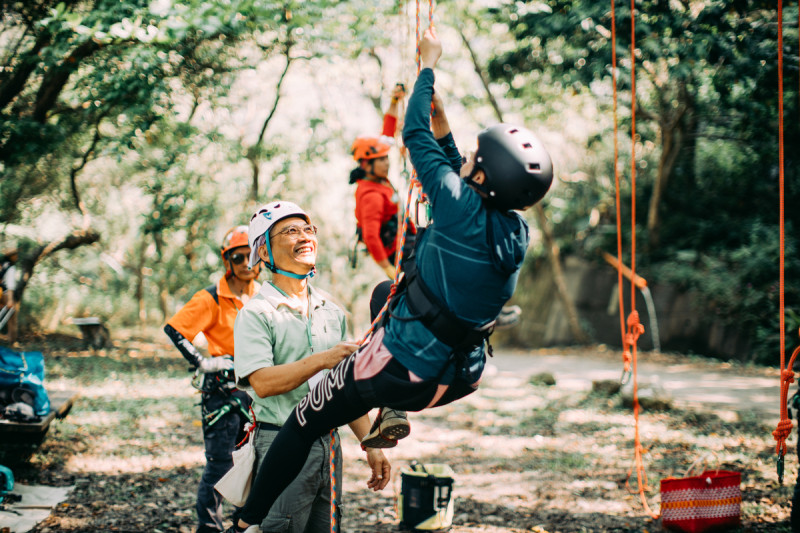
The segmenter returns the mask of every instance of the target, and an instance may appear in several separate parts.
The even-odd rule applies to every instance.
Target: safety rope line
[[[366,332],[359,342],[359,345],[366,343],[369,339],[374,331],[375,325],[379,323],[387,311],[389,302],[396,292],[402,272],[401,268],[403,257],[403,249],[407,236],[408,228],[408,224],[411,214],[411,206],[415,188],[418,188],[422,198],[421,185],[417,178],[416,170],[412,165],[412,170],[410,178],[410,183],[405,204],[401,236],[396,248],[395,269],[395,276],[388,296],[386,301]],[[420,37],[420,0],[415,0],[415,15],[416,25],[415,29],[416,43],[416,53],[417,75],[419,75],[421,64],[419,45]],[[428,20],[432,27],[433,21],[434,2],[431,0],[429,4]]]
[[[630,279],[631,283],[631,311],[626,322],[625,318],[622,273],[622,251],[621,210],[618,135],[616,24],[614,0],[611,0],[613,112],[614,116],[614,164],[617,225],[617,261],[620,319],[620,325],[623,347],[623,384],[632,376],[634,428],[634,464],[629,471],[626,480],[626,487],[631,488],[629,483],[634,467],[636,470],[639,496],[646,512],[656,520],[660,515],[650,510],[645,493],[649,489],[642,457],[645,451],[641,443],[639,418],[637,346],[638,339],[644,332],[644,327],[640,322],[635,306],[636,302],[636,181],[636,127],[635,14],[635,0],[631,0],[630,6],[631,18],[631,44],[630,49],[631,71],[631,249]]]
[[[624,295],[623,290],[622,257],[621,199],[620,194],[620,176],[618,163],[619,155],[618,128],[618,108],[617,75],[616,30],[616,24],[614,0],[611,0],[611,23],[612,45],[612,71],[613,105],[614,153],[614,167],[616,210],[617,250],[618,295],[621,339],[625,340]],[[623,349],[623,368],[624,376],[629,374],[631,369],[630,352]],[[623,341],[623,348],[626,346]]]
[[[335,430],[330,430],[329,463],[331,487],[331,510],[330,515],[331,533],[338,533],[339,529],[339,526],[337,518],[338,496],[336,470],[336,456],[335,451],[336,435]]]
[[[779,159],[779,301],[780,395],[780,419],[776,428],[772,435],[776,441],[777,469],[779,484],[783,484],[784,464],[784,457],[787,449],[786,440],[791,433],[793,424],[788,415],[788,394],[790,385],[794,382],[793,365],[800,349],[796,347],[787,365],[785,357],[785,205],[784,141],[783,76],[783,19],[782,0],[779,0],[777,13],[778,21],[778,37],[777,41],[778,55],[778,77]]]

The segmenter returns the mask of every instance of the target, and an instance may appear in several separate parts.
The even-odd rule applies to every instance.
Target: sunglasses
[[[243,263],[248,257],[247,255],[240,253],[235,253],[233,254],[229,254],[229,260],[235,265],[239,265]]]

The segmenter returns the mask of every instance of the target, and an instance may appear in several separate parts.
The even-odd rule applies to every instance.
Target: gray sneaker
[[[405,411],[400,411],[384,407],[380,409],[378,414],[368,434],[361,441],[362,446],[368,448],[389,448],[397,445],[397,441],[409,435],[410,431],[410,425]]]
[[[501,311],[496,320],[495,329],[505,329],[513,327],[519,323],[521,314],[521,307],[514,305],[512,306],[504,306]]]

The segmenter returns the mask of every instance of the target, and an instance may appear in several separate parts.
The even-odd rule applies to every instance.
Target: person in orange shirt
[[[214,486],[232,466],[232,453],[243,432],[243,426],[248,421],[245,415],[251,401],[247,394],[234,388],[233,379],[234,338],[233,327],[238,311],[261,288],[256,280],[260,267],[248,268],[250,252],[247,226],[237,226],[226,233],[221,248],[221,255],[227,272],[217,283],[197,292],[166,324],[164,331],[188,362],[197,369],[198,378],[192,383],[202,391],[201,406],[206,463],[199,485],[196,503],[198,522],[197,533],[223,532],[222,497],[214,490]],[[208,356],[203,356],[191,342],[202,331],[207,341]],[[226,405],[238,407],[226,412]]]

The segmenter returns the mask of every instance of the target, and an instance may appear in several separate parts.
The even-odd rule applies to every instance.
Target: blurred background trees
[[[246,222],[254,206],[280,196],[306,205],[321,223],[320,282],[353,312],[354,331],[365,329],[367,292],[382,276],[366,259],[353,271],[346,263],[355,228],[348,149],[355,135],[379,132],[381,115],[394,82],[414,83],[414,4],[400,1],[119,0],[3,1],[0,39],[0,240],[19,242],[25,277],[21,326],[29,331],[58,330],[73,316],[98,315],[116,328],[160,325],[182,301],[219,275],[218,242],[228,227]],[[774,3],[754,1],[669,2],[645,0],[636,3],[636,88],[637,266],[651,282],[669,283],[698,295],[697,309],[752,332],[756,347],[753,358],[774,359],[777,335],[778,255],[778,162],[777,19]],[[561,253],[601,263],[598,251],[616,252],[610,4],[580,0],[470,2],[458,0],[436,5],[435,19],[446,48],[436,85],[442,89],[460,148],[474,149],[474,135],[500,112],[508,122],[524,122],[543,137],[555,160],[558,182],[543,205]],[[784,11],[784,70],[787,304],[800,300],[800,265],[797,254],[799,180],[798,57],[797,5]],[[631,4],[615,3],[623,222],[630,216]],[[403,161],[393,153],[392,179],[404,184]],[[545,251],[536,231],[528,273]],[[629,250],[629,223],[623,223],[625,250]],[[427,3],[422,2],[422,29],[427,25]],[[791,334],[800,325],[789,315]]]

